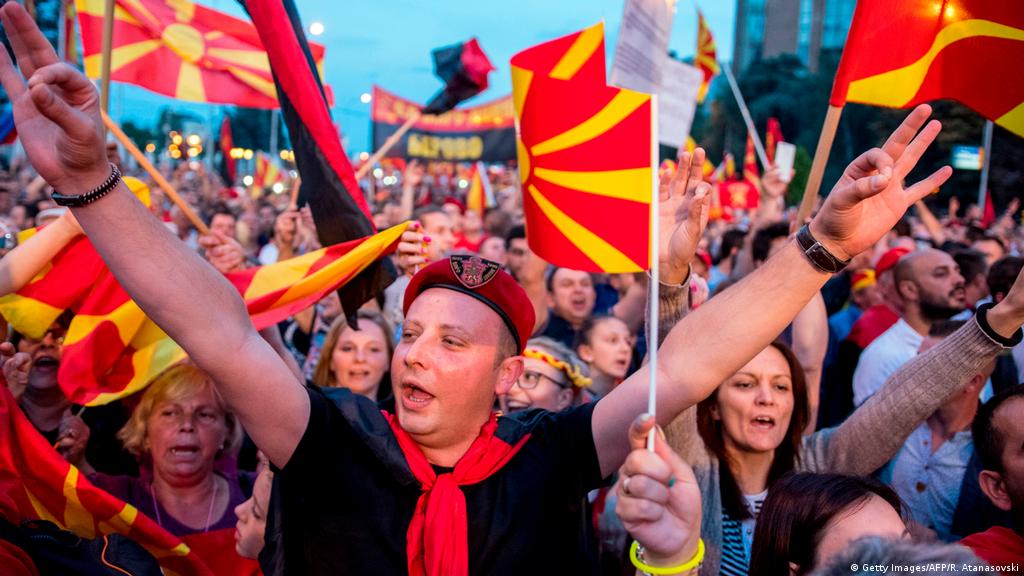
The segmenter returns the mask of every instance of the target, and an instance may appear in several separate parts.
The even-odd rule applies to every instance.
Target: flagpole
[[[388,137],[384,143],[360,168],[356,173],[356,180],[363,178],[382,157],[401,139],[422,116],[422,112],[417,110],[406,121],[395,133]]]
[[[810,217],[816,203],[824,172],[840,119],[843,108],[830,105],[825,118],[804,192],[796,220],[792,225],[796,228],[802,226],[805,220]]]
[[[657,132],[657,95],[651,95],[651,159],[652,175],[651,188],[652,192],[650,238],[651,272],[649,296],[649,333],[647,338],[649,359],[649,392],[647,413],[654,419],[656,412],[658,341],[659,328],[660,276],[659,255],[660,233],[660,199],[659,195],[658,154],[659,150]],[[647,449],[652,452],[655,450],[656,427],[650,430],[647,440]]]
[[[770,169],[771,163],[767,160],[767,156],[759,135],[753,124],[752,119],[747,106],[729,66],[722,66],[720,63],[720,67],[724,72],[728,81],[740,110],[748,131],[752,138],[759,158],[765,170]]]
[[[165,193],[181,210],[202,236],[210,234],[210,230],[187,203],[180,196],[174,188],[152,164],[133,142],[120,128],[117,124],[113,122],[107,113],[101,111],[102,118],[105,126],[135,159],[139,164],[160,187]]]
[[[101,101],[101,110],[105,113],[109,113],[110,87],[111,61],[114,22],[115,0],[105,0],[103,36],[102,43],[101,72],[101,87],[100,91]]]
[[[978,206],[984,210],[986,193],[988,186],[990,163],[992,142],[993,130],[993,122],[987,119],[984,126],[983,139],[983,162],[980,180],[978,198]]]

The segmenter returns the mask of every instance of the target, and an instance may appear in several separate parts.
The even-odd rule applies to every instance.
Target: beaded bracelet
[[[638,554],[640,547],[638,542],[634,541],[630,548],[630,559],[633,565],[639,570],[647,574],[654,576],[665,576],[683,573],[700,567],[704,558],[705,552],[705,546],[703,540],[699,538],[697,551],[692,559],[681,565],[672,567],[657,567],[649,565],[639,558]]]

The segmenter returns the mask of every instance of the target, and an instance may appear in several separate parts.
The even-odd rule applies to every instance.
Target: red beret
[[[502,270],[499,264],[475,255],[458,254],[435,262],[420,270],[411,280],[404,294],[403,312],[407,314],[412,303],[419,294],[430,288],[444,288],[456,291],[475,298],[490,307],[503,321],[511,333],[520,355],[534,329],[535,315],[532,303],[522,287],[507,273]]]
[[[897,247],[888,251],[881,256],[876,264],[875,269],[876,278],[880,276],[894,267],[902,257],[910,252],[909,249],[902,247]]]

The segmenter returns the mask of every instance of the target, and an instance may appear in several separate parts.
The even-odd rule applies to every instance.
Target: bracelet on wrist
[[[630,559],[633,565],[639,570],[651,576],[665,576],[686,573],[701,567],[705,553],[705,546],[702,539],[698,539],[698,546],[695,555],[688,561],[680,565],[668,567],[652,566],[647,564],[643,558],[643,548],[635,539],[630,548]]]
[[[73,207],[82,207],[98,200],[113,190],[121,179],[121,174],[117,166],[112,163],[110,165],[111,172],[105,181],[95,188],[85,194],[77,195],[65,195],[55,190],[51,195],[51,199],[60,206]]]

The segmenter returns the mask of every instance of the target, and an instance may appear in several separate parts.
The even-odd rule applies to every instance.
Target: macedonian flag
[[[77,469],[62,458],[35,429],[22,412],[6,387],[0,386],[0,467],[0,516],[16,524],[26,520],[45,519],[84,538],[93,539],[114,533],[121,534],[141,544],[155,557],[168,576],[199,576],[213,574],[202,560],[184,543],[132,506],[121,501],[90,483]]]
[[[267,54],[253,24],[184,0],[116,0],[111,72],[112,80],[136,84],[157,93],[183,100],[227,104],[258,108],[275,108],[279,106]],[[101,69],[104,0],[75,0],[81,25],[85,72],[92,78],[99,78]],[[322,65],[324,46],[310,44],[310,48],[318,65]]]
[[[704,78],[698,93],[697,103],[702,103],[705,99],[712,80],[721,71],[717,58],[717,48],[709,27],[702,13],[698,9],[698,44],[694,64],[702,73]]]
[[[648,269],[650,258],[650,214],[657,154],[651,95],[607,86],[605,76],[603,24],[533,47],[515,55],[511,61],[520,176],[523,185],[527,235],[531,248],[547,261],[569,268],[599,272],[633,272]]]
[[[834,107],[850,102],[900,108],[913,106],[926,101],[945,98],[955,99],[1016,134],[1024,136],[1024,79],[1012,72],[1013,64],[1024,58],[1024,13],[1019,2],[1011,0],[859,0],[835,82],[830,102]]]
[[[88,286],[74,285],[81,293],[64,295],[60,302],[72,301],[74,316],[65,338],[58,378],[62,390],[74,404],[101,405],[139,391],[161,372],[186,357],[184,351],[148,318],[120,286],[108,269],[104,268],[92,275]],[[370,237],[325,248],[274,264],[229,274],[228,279],[244,298],[254,325],[258,329],[273,325],[316,302],[353,278],[373,262],[394,251],[407,225],[401,224]],[[39,281],[49,289],[42,297],[37,289],[23,306],[29,308],[38,301],[55,302],[63,290],[61,284],[47,280],[53,274],[55,278],[74,277],[76,271],[97,260],[98,256],[86,238],[80,238],[81,250],[63,252]],[[26,333],[31,324],[26,315],[8,317],[14,329]],[[28,297],[19,293],[14,299]]]

